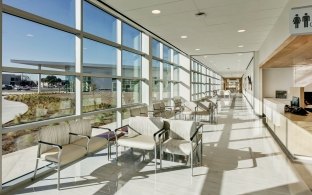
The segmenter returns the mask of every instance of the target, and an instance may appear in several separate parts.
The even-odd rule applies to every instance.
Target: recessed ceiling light
[[[240,29],[236,32],[243,33],[241,32],[246,32],[246,30],[244,29]]]
[[[28,37],[34,37],[34,35],[29,33],[25,35]]]
[[[204,56],[204,58],[207,58],[209,56]]]
[[[242,56],[243,54],[242,53],[238,53],[238,56]]]
[[[243,45],[239,45],[236,47],[242,48],[245,46]]]
[[[155,14],[160,14],[162,12],[159,10],[152,10],[152,13]]]
[[[198,49],[194,49],[197,51],[201,50],[197,48]]]
[[[181,38],[184,39],[188,38],[188,36],[184,35],[182,35]]]

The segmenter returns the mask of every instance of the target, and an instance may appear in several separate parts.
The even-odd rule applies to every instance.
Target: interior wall
[[[279,18],[265,40],[261,47],[259,51],[259,63],[263,63],[290,35],[289,30],[289,13],[292,7],[299,7],[311,5],[311,0],[289,0],[289,1],[282,12]]]
[[[180,55],[180,59],[179,57],[181,68],[179,72],[180,83],[179,88],[179,94],[182,99],[186,101],[190,101],[191,97],[190,86],[191,85],[190,80],[190,59],[187,57],[183,55]]]
[[[278,90],[283,90],[287,91],[289,97],[289,91],[290,87],[295,87],[294,68],[273,68],[271,69],[263,69],[263,97],[268,97],[275,98],[275,91]]]

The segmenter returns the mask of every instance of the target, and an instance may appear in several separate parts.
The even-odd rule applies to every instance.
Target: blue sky
[[[75,63],[75,36],[71,34],[13,16],[4,13],[3,18],[3,66],[17,67],[38,68],[19,64],[15,64],[10,61],[12,59],[41,61],[64,62]],[[3,0],[4,3],[15,7],[69,26],[75,27],[75,0]],[[112,41],[116,41],[116,19],[104,12],[88,3],[84,3],[84,30],[88,32]],[[115,48],[89,40],[84,39],[84,63],[116,64],[117,57]],[[123,25],[123,29],[125,33],[123,39],[123,44],[133,48],[140,49],[139,31],[127,25]],[[132,62],[138,59],[135,55],[124,56],[123,63],[128,64],[135,64]]]

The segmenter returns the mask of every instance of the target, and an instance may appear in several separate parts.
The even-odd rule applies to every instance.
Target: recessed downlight
[[[245,46],[243,45],[239,45],[236,47],[242,48]]]
[[[198,48],[194,50],[198,51],[201,49]]]
[[[242,56],[243,54],[242,53],[238,53],[238,56]]]
[[[186,35],[182,35],[181,38],[184,39],[188,38],[188,36]]]
[[[246,30],[244,29],[240,29],[236,32],[243,33],[241,32],[246,32]]]
[[[155,14],[160,14],[162,12],[159,10],[152,10],[152,13]]]

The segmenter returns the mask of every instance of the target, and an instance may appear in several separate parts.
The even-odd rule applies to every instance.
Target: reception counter
[[[263,112],[266,116],[266,122],[276,136],[289,152],[291,154],[295,157],[304,156],[312,157],[312,113],[310,113],[306,116],[295,115],[291,113],[284,113],[284,106],[288,104],[289,105],[290,100],[277,99],[273,98],[264,98],[263,105]]]

